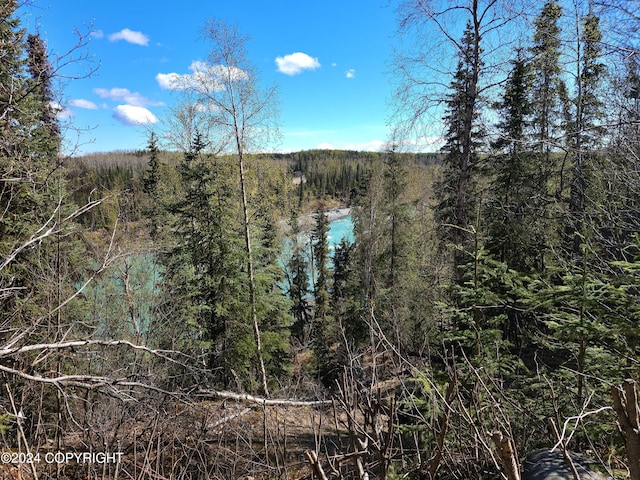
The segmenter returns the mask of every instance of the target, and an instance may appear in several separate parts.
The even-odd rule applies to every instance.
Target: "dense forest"
[[[557,2],[519,6],[515,1],[399,2],[397,9],[400,34],[412,40],[398,53],[393,137],[382,152],[318,150],[276,154],[259,153],[277,128],[272,112],[275,90],[261,88],[247,59],[245,39],[236,28],[212,20],[204,26],[217,78],[184,87],[185,100],[174,109],[168,132],[149,132],[147,149],[68,156],[62,152],[63,131],[56,116],[54,80],[58,73],[40,36],[22,30],[15,0],[0,0],[0,335],[2,478],[155,478],[188,479],[311,478],[520,479],[524,456],[539,448],[557,449],[578,478],[573,452],[581,452],[605,477],[640,479],[640,425],[635,385],[640,375],[640,70],[637,1]],[[349,206],[356,240],[329,247],[327,210]],[[412,153],[410,137],[422,135],[435,124],[442,124],[442,149],[433,153]]]

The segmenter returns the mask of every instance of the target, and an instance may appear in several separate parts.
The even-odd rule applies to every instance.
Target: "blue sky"
[[[61,101],[71,125],[80,130],[68,132],[67,149],[79,139],[79,151],[84,152],[138,149],[146,147],[149,128],[159,128],[180,95],[165,86],[172,74],[189,74],[195,62],[206,60],[208,47],[200,37],[201,26],[212,17],[236,23],[242,32],[251,37],[248,49],[250,59],[259,70],[262,83],[279,85],[281,140],[277,151],[293,151],[317,148],[379,150],[387,137],[388,104],[392,91],[389,72],[395,28],[395,12],[387,0],[326,0],[322,2],[235,0],[194,1],[136,0],[35,0],[21,11],[25,26],[31,31],[38,29],[54,55],[62,55],[78,41],[73,31],[93,32],[88,46],[74,55],[89,54],[98,70],[88,78],[65,81]],[[71,76],[82,75],[92,64],[80,62],[67,66],[61,73]]]

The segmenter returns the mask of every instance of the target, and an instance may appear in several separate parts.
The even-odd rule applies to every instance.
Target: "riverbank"
[[[338,207],[328,210],[325,214],[329,222],[334,222],[332,221],[338,220],[347,216],[351,213],[351,207]]]
[[[344,206],[340,206],[329,209],[325,211],[325,215],[329,223],[339,220],[348,216],[351,214],[351,208]],[[311,230],[315,223],[315,213],[309,213],[301,216],[298,221],[300,227],[303,232],[307,232]]]

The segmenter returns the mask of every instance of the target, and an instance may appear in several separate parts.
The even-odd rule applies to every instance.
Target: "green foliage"
[[[446,154],[441,175],[435,190],[439,203],[436,212],[436,221],[442,225],[441,232],[442,244],[468,245],[468,237],[465,233],[469,225],[473,223],[474,214],[478,199],[477,185],[478,150],[484,134],[478,122],[478,113],[479,72],[482,66],[480,55],[481,51],[480,44],[481,38],[470,22],[468,22],[462,36],[460,49],[457,53],[458,63],[450,85],[450,91],[446,100],[446,113],[443,119],[446,128],[445,143],[441,150]],[[453,251],[453,265],[455,279],[460,279],[459,266],[462,260],[457,249]]]
[[[502,99],[496,106],[500,115],[498,139],[492,145],[498,152],[487,159],[488,169],[491,180],[489,191],[491,196],[488,200],[486,208],[488,238],[486,244],[489,252],[512,268],[522,272],[540,271],[544,266],[544,256],[546,252],[546,220],[544,214],[544,198],[539,195],[540,185],[545,181],[536,165],[537,159],[532,149],[532,140],[528,134],[532,121],[533,106],[531,99],[532,89],[531,64],[525,60],[523,50],[518,50],[516,57],[512,62],[512,68],[507,80]]]
[[[310,285],[310,280],[308,272],[310,267],[305,250],[305,245],[303,245],[300,236],[300,232],[297,215],[293,214],[291,219],[293,251],[292,255],[286,267],[285,271],[287,275],[288,287],[288,294],[291,301],[291,312],[294,318],[294,322],[291,329],[292,336],[298,339],[303,345],[307,343],[310,332],[312,315],[310,301],[310,296],[312,292]]]
[[[225,387],[254,389],[255,373],[253,368],[256,353],[251,324],[251,308],[247,297],[246,254],[239,189],[235,179],[235,164],[233,159],[216,157],[206,154],[203,138],[197,135],[179,167],[182,196],[174,198],[159,198],[160,204],[169,204],[174,223],[164,239],[173,247],[160,258],[166,270],[162,286],[168,301],[159,308],[158,322],[181,320],[177,324],[165,326],[164,330],[181,349],[206,357],[207,364],[216,383]],[[276,181],[263,188],[251,187],[251,195],[261,195],[262,203],[252,227],[254,245],[256,309],[261,322],[264,361],[271,374],[285,378],[289,368],[288,349],[291,320],[289,313],[290,305],[278,287],[283,273],[276,266],[276,235],[271,226],[276,223],[269,210],[272,201],[268,192],[277,187]]]
[[[329,269],[329,250],[328,239],[329,223],[322,203],[314,214],[315,224],[311,235],[313,252],[314,312],[313,325],[311,331],[311,339],[319,377],[326,386],[332,386],[339,374],[334,354],[336,341],[339,341],[333,316],[330,310],[330,295],[329,291],[331,279],[331,273]]]
[[[365,314],[362,293],[360,286],[358,273],[356,269],[355,254],[355,246],[344,237],[339,244],[335,246],[333,258],[333,288],[331,294],[331,308],[335,317],[340,324],[344,334],[343,342],[348,342],[350,348],[354,349],[363,344],[367,339],[368,329],[364,320]]]

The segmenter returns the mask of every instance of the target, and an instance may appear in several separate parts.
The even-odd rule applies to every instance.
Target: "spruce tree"
[[[292,231],[293,253],[287,265],[287,270],[289,277],[289,282],[288,294],[292,303],[291,310],[294,320],[291,330],[292,335],[301,341],[302,344],[306,344],[309,337],[309,332],[312,316],[311,312],[310,297],[311,294],[309,272],[310,265],[306,258],[305,249],[300,240],[300,230],[296,214],[292,216]]]
[[[384,182],[386,202],[386,214],[389,224],[389,244],[388,251],[385,256],[388,257],[388,269],[385,283],[389,287],[397,285],[404,262],[402,257],[406,255],[406,242],[408,215],[408,209],[402,198],[406,188],[406,170],[402,164],[400,156],[393,150],[388,153],[385,161]]]
[[[331,274],[329,268],[329,250],[328,239],[329,223],[325,212],[324,205],[321,204],[315,214],[315,224],[311,235],[313,248],[314,282],[314,315],[312,331],[312,344],[317,365],[318,375],[325,385],[331,386],[336,378],[335,363],[332,353],[332,345],[334,341],[334,325],[333,318],[330,308],[330,288]]]
[[[82,302],[75,289],[85,274],[86,254],[77,236],[76,209],[68,199],[63,158],[60,151],[61,129],[56,115],[59,111],[54,102],[54,69],[50,63],[46,47],[39,35],[27,35],[18,18],[18,1],[2,0],[0,4],[0,141],[0,326],[5,333],[4,340],[9,344],[19,345],[53,343],[78,336],[85,338]],[[33,428],[35,443],[39,442],[43,433],[49,439],[59,437],[63,413],[62,391],[37,390],[27,387],[24,376],[14,383],[10,373],[7,378],[20,402],[17,408],[25,408],[38,397],[45,407],[27,428]],[[43,348],[39,360],[25,356],[14,360],[18,372],[27,371],[31,379],[69,374],[78,364],[66,361],[63,355]]]
[[[544,5],[534,24],[534,32],[533,45],[530,50],[532,57],[532,76],[533,80],[532,95],[533,118],[532,123],[535,141],[534,148],[539,153],[537,182],[541,193],[545,198],[549,195],[550,181],[556,169],[552,153],[560,146],[564,144],[566,129],[568,98],[567,88],[562,78],[562,69],[560,64],[561,46],[561,30],[559,22],[563,15],[562,8],[555,0],[549,0]]]
[[[40,123],[45,132],[46,137],[52,142],[50,153],[54,155],[58,153],[59,142],[60,138],[60,127],[56,115],[56,108],[54,101],[52,70],[47,54],[46,46],[39,34],[28,34],[27,41],[28,67],[31,77],[31,87],[40,104]]]
[[[59,248],[18,250],[31,238],[47,231],[53,232],[60,229],[63,216],[65,183],[58,155],[60,143],[60,130],[52,105],[52,70],[43,44],[39,37],[32,35],[27,42],[19,21],[16,17],[17,1],[7,0],[0,3],[0,104],[0,136],[3,140],[0,148],[0,260],[18,251],[17,261],[11,262],[0,271],[0,293],[7,291],[6,295],[0,294],[0,301],[11,301],[17,297],[26,298],[40,291],[35,286],[40,280],[36,273],[40,264],[59,262]],[[6,305],[1,311],[9,313],[11,309]],[[49,234],[45,244],[52,241]]]
[[[331,296],[331,307],[336,323],[344,332],[345,340],[349,342],[351,349],[364,343],[368,338],[368,330],[365,320],[365,312],[363,306],[363,296],[356,266],[355,255],[356,251],[355,244],[351,243],[344,237],[335,247],[333,258],[333,280]]]
[[[444,120],[446,128],[445,145],[441,148],[445,155],[442,176],[436,188],[439,202],[436,219],[441,226],[441,238],[444,245],[449,243],[462,248],[469,242],[468,232],[473,223],[477,204],[476,179],[478,156],[477,150],[483,134],[478,124],[478,88],[481,65],[480,33],[475,25],[468,21],[461,40],[461,48],[458,53],[458,65],[450,87],[446,102],[446,113]],[[459,268],[463,261],[460,249],[455,249],[453,256],[454,278],[458,281],[462,279],[462,274]]]
[[[159,226],[159,219],[161,210],[160,185],[161,181],[159,151],[156,134],[152,131],[149,137],[147,146],[147,150],[149,157],[148,164],[148,168],[142,180],[144,192],[150,197],[149,205],[146,209],[146,214],[149,220],[150,234],[153,240],[158,236]]]
[[[246,303],[241,301],[246,284],[241,275],[240,266],[242,262],[242,235],[236,223],[237,207],[235,200],[236,191],[229,177],[231,173],[230,166],[216,162],[204,153],[206,145],[201,135],[196,133],[190,149],[186,152],[179,168],[182,180],[183,196],[171,209],[177,221],[173,229],[177,240],[174,248],[163,257],[166,268],[164,287],[171,292],[172,301],[182,308],[174,316],[180,320],[183,330],[177,338],[179,347],[196,354],[199,350],[207,352],[207,362],[217,383],[227,388],[239,382],[242,389],[250,386],[249,375],[251,353],[246,350],[246,341],[251,338],[251,331],[246,321]]]
[[[531,96],[532,81],[530,64],[525,57],[524,52],[521,48],[512,62],[512,68],[506,82],[502,99],[496,106],[500,119],[497,125],[498,137],[492,144],[495,154],[489,158],[489,172],[491,176],[490,190],[491,194],[487,208],[488,226],[487,247],[490,253],[513,269],[522,272],[540,271],[544,263],[543,259],[545,238],[544,215],[544,201],[539,196],[539,184],[532,149],[531,126],[533,110]]]
[[[586,234],[587,211],[592,209],[586,204],[587,196],[596,201],[599,194],[596,190],[587,191],[589,179],[595,172],[597,157],[596,149],[601,145],[600,139],[604,134],[599,120],[603,117],[600,87],[604,79],[605,67],[601,58],[602,54],[601,49],[602,35],[599,24],[599,19],[590,9],[589,13],[580,19],[580,37],[577,41],[576,76],[576,91],[573,101],[573,120],[570,138],[571,148],[572,172],[569,199],[569,219],[566,230],[566,245],[576,262],[580,256],[580,246],[583,242]],[[595,183],[592,178],[591,185]]]

